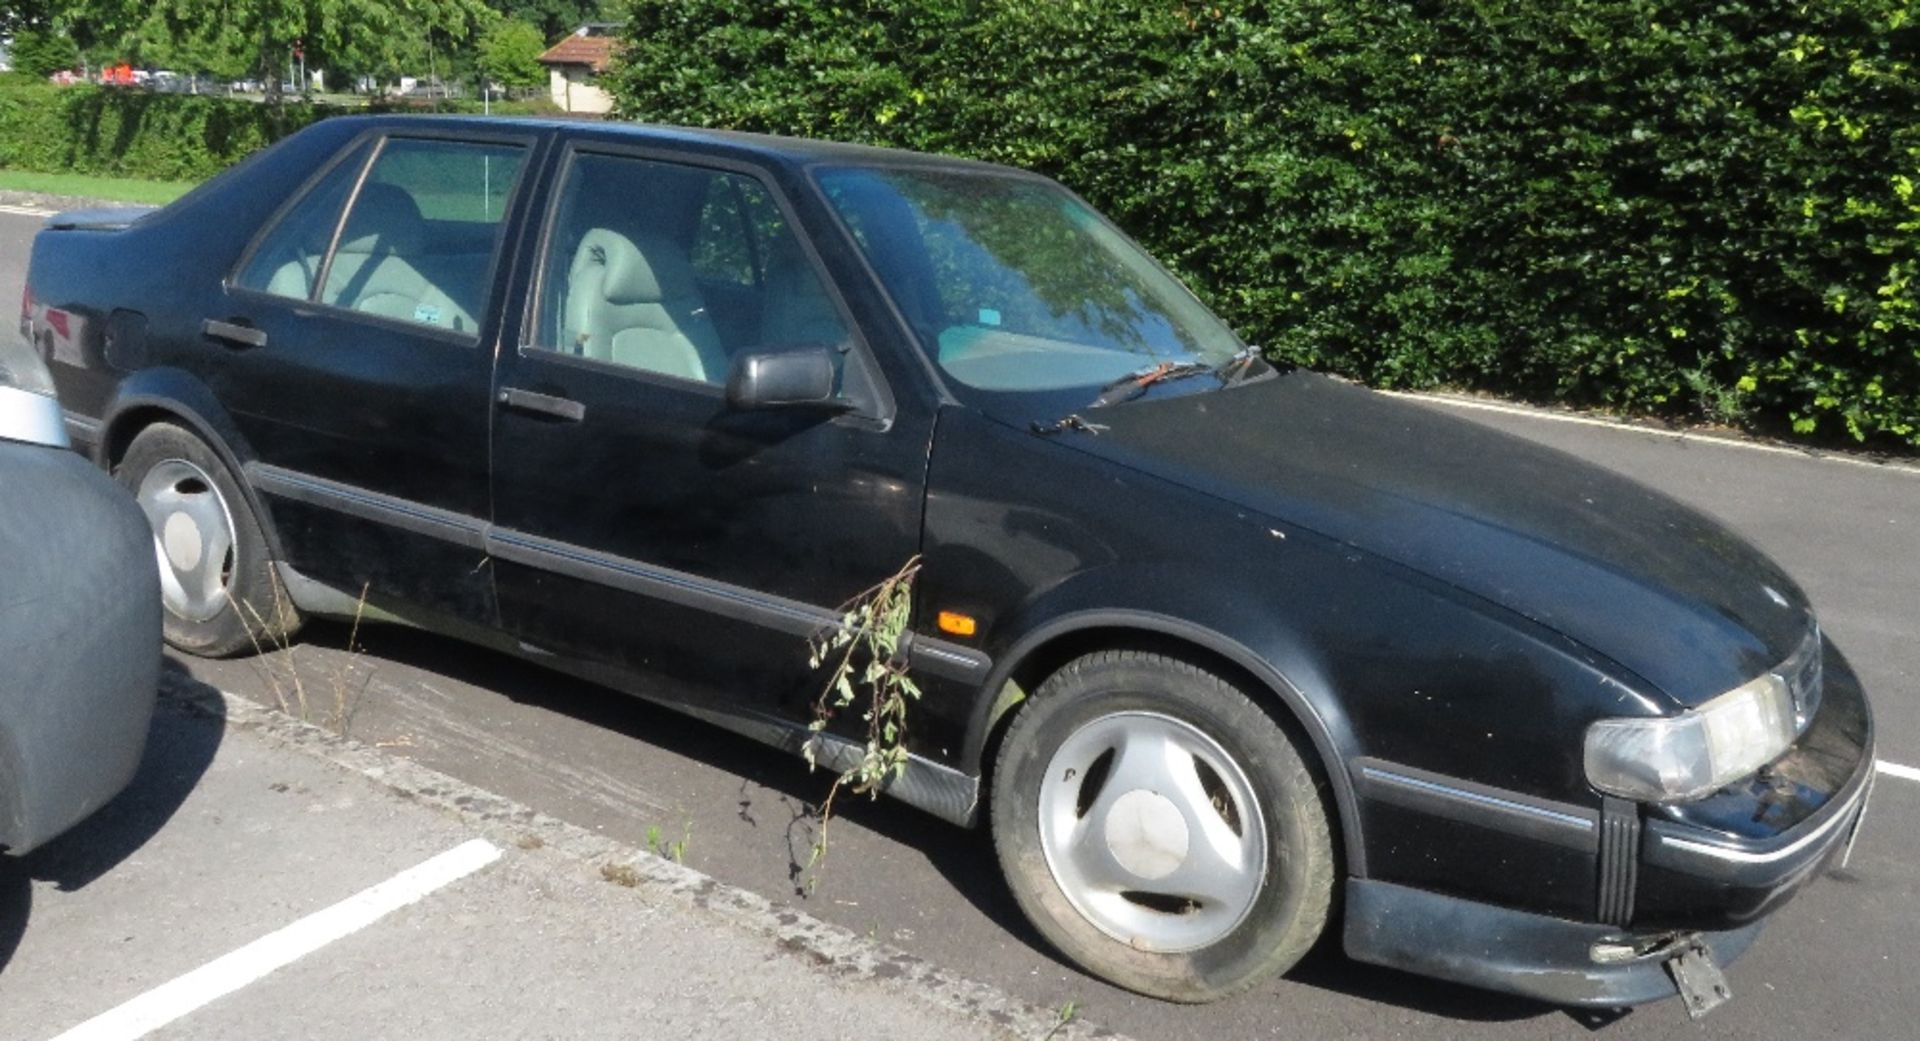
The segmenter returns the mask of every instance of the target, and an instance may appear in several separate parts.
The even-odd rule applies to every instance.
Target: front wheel
[[[1312,946],[1328,922],[1334,879],[1333,842],[1320,785],[1280,725],[1232,684],[1191,664],[1149,653],[1112,650],[1076,659],[1046,681],[1013,721],[1002,744],[993,779],[991,824],[1002,868],[1023,911],[1045,937],[1082,968],[1128,989],[1163,999],[1190,1003],[1217,1000],[1288,969]]]

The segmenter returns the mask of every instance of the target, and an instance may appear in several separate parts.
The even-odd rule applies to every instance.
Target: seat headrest
[[[378,251],[417,255],[424,240],[424,220],[410,193],[394,185],[369,181],[363,186],[355,202],[339,247],[340,251],[354,253],[371,253]]]
[[[608,303],[620,305],[655,303],[692,296],[696,293],[691,267],[675,246],[662,239],[643,237],[637,242],[607,229],[596,229],[583,236],[575,264],[576,271],[584,264],[602,264],[606,268],[601,294]]]

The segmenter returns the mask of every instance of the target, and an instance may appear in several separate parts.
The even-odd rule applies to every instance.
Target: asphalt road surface
[[[1288,977],[1221,1005],[1190,1009],[1138,998],[1095,981],[1057,959],[1023,921],[1001,884],[984,838],[891,803],[847,805],[816,888],[804,894],[794,879],[811,838],[805,809],[828,785],[797,762],[714,728],[526,664],[426,634],[368,627],[351,648],[345,627],[316,624],[292,649],[241,661],[178,663],[208,684],[327,723],[345,723],[351,736],[573,822],[637,844],[681,843],[692,866],[1048,1006],[1076,1002],[1089,1019],[1140,1038],[1574,1038],[1596,1034],[1616,1040],[1700,1036],[1674,1001],[1601,1020],[1348,962],[1332,950],[1319,951]],[[1820,880],[1776,917],[1753,951],[1729,972],[1736,1000],[1704,1022],[1708,1036],[1785,1039],[1909,1037],[1920,1022],[1920,988],[1913,985],[1914,934],[1920,925],[1920,772],[1920,643],[1913,638],[1920,588],[1920,470],[1479,407],[1430,401],[1436,407],[1572,452],[1669,492],[1716,516],[1769,552],[1809,591],[1831,636],[1847,652],[1867,684],[1877,713],[1883,774],[1851,867]],[[0,214],[0,299],[17,299],[34,218]]]

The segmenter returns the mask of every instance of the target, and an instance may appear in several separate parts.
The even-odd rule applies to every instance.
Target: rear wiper
[[[1100,394],[1088,407],[1097,408],[1131,400],[1145,393],[1146,389],[1155,383],[1217,372],[1214,367],[1202,362],[1162,362],[1157,365],[1135,371],[1105,385]]]

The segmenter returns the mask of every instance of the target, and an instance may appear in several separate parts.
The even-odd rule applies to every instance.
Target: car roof
[[[484,132],[511,128],[559,133],[568,137],[638,144],[690,146],[699,151],[781,165],[804,166],[836,164],[875,166],[914,166],[1040,177],[1023,169],[957,157],[876,146],[730,130],[686,127],[618,121],[590,121],[577,119],[463,115],[405,115],[388,117],[337,117],[326,122],[379,121],[387,126],[455,128]]]

